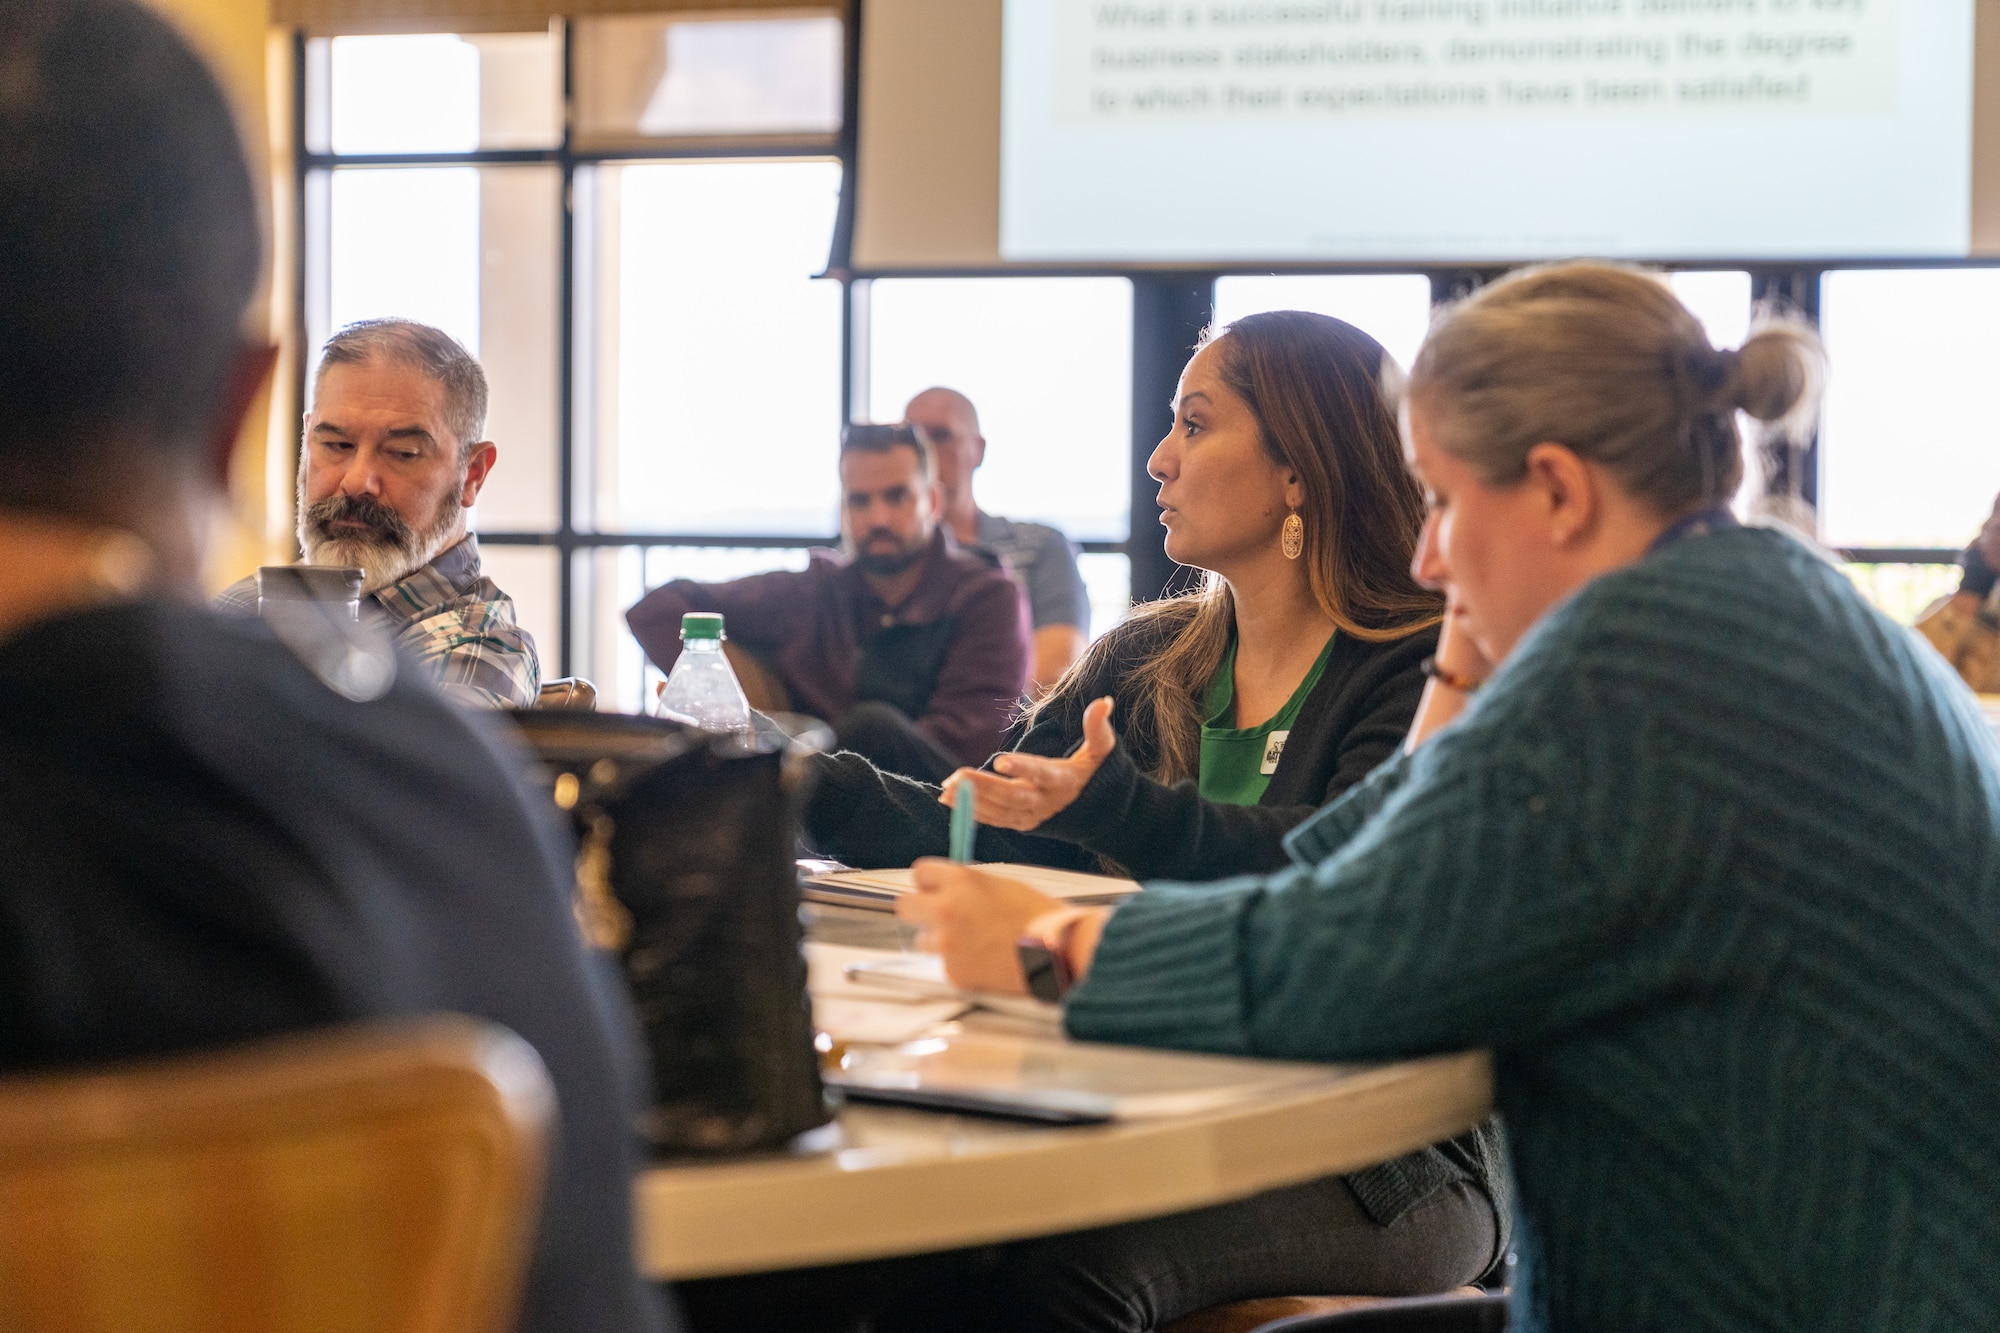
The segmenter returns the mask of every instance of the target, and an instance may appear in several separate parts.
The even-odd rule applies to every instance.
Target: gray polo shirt
[[[1002,557],[1027,591],[1033,629],[1054,625],[1071,625],[1089,632],[1090,608],[1087,592],[1077,565],[1075,550],[1061,532],[1047,525],[1014,521],[980,512],[977,522],[977,547]]]

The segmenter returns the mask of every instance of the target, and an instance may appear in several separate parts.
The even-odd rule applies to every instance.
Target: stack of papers
[[[803,946],[808,965],[808,985],[815,1028],[837,1041],[852,1044],[895,1044],[911,1041],[956,1018],[972,1006],[970,1000],[943,984],[941,960],[932,955],[903,955],[882,950],[851,947],[809,941]],[[906,958],[933,965],[940,986],[927,990],[876,984],[861,974],[867,967]]]
[[[891,911],[896,900],[915,891],[910,869],[848,870],[818,869],[826,863],[801,863],[801,890],[807,901]],[[1082,906],[1110,905],[1139,890],[1140,885],[1132,880],[1016,863],[982,863],[977,868],[1021,881],[1051,897]]]
[[[938,956],[810,942],[805,945],[815,1027],[838,1043],[836,1066],[822,1070],[826,1082],[855,1098],[1068,1125],[1200,1114],[1317,1085],[1340,1074],[1339,1067],[1222,1057],[1073,1042],[1061,1037],[1061,1008],[1024,997],[965,992],[948,983]],[[1002,1031],[970,1029],[955,1021],[975,1007],[1008,1016]]]
[[[942,957],[928,953],[909,953],[808,941],[804,946],[809,972],[808,984],[816,1029],[843,1043],[892,1044],[914,1040],[976,1007],[1027,1024],[1023,1030],[1052,1036],[1060,1033],[1062,1007],[1024,996],[963,991],[946,980]]]
[[[962,1004],[1060,1029],[1062,1014],[1061,1006],[1027,996],[968,991],[955,986],[947,980],[942,957],[932,953],[885,954],[849,962],[844,969],[849,983],[879,993],[897,994],[908,999],[957,1000]],[[853,954],[873,951],[850,950]]]

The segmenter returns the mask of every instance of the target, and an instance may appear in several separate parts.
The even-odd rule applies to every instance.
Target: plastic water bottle
[[[724,620],[721,614],[690,612],[683,615],[681,634],[683,649],[658,699],[657,715],[692,724],[710,732],[733,733],[749,731],[751,724],[749,704],[723,650]]]

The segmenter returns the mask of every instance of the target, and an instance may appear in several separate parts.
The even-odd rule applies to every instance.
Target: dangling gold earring
[[[1281,551],[1287,560],[1298,560],[1302,554],[1304,541],[1304,526],[1300,515],[1295,511],[1289,514],[1281,527]]]

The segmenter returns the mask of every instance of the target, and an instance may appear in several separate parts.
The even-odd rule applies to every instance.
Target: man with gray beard
[[[533,639],[517,624],[512,601],[482,571],[476,538],[466,531],[464,510],[474,503],[498,453],[495,444],[481,439],[489,393],[480,364],[446,333],[409,320],[360,321],[339,331],[323,349],[311,412],[307,413],[298,478],[298,538],[307,563],[360,568],[364,592],[389,620],[398,645],[450,699],[479,707],[530,707],[539,691],[540,667]],[[255,613],[257,586],[252,577],[230,587],[217,600],[218,608]]]

